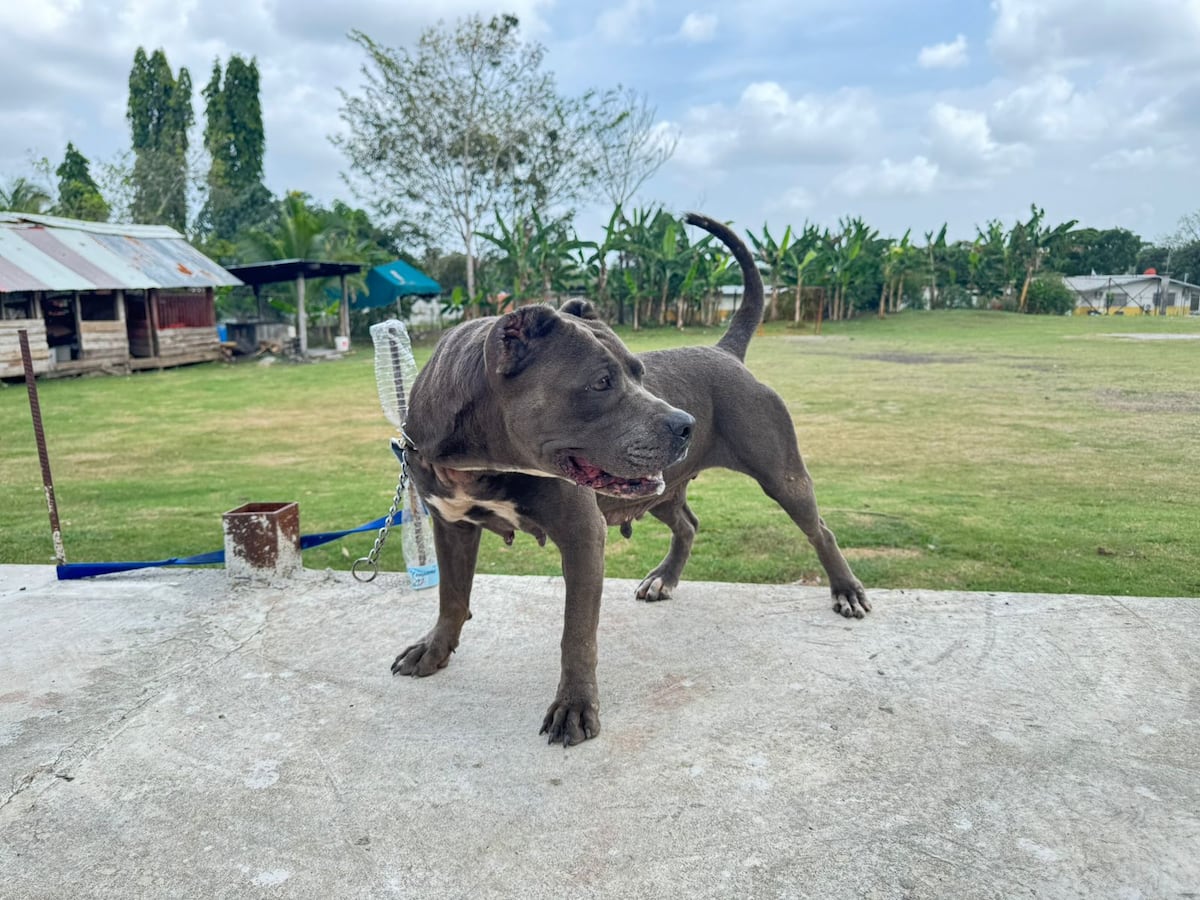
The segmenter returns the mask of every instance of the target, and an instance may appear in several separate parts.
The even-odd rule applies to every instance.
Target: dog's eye
[[[590,390],[599,391],[605,391],[610,389],[612,385],[611,375],[605,374],[594,381],[590,387]]]

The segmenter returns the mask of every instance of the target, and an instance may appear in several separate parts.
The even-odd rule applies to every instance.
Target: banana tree
[[[793,235],[790,224],[786,229],[781,239],[777,242],[770,232],[768,226],[764,223],[761,237],[751,232],[746,232],[753,246],[755,255],[766,271],[770,288],[770,302],[768,312],[768,320],[778,319],[778,296],[782,278],[782,267],[791,247]]]
[[[881,252],[881,276],[882,284],[879,303],[878,316],[883,319],[888,311],[898,311],[905,276],[911,255],[911,229],[906,231],[899,241],[891,239],[885,242]]]
[[[1019,312],[1026,312],[1029,286],[1041,266],[1043,258],[1056,247],[1077,224],[1077,220],[1071,220],[1052,228],[1043,226],[1045,211],[1031,203],[1031,219],[1026,223],[1018,223],[1013,230],[1014,240],[1010,243],[1018,259],[1024,264],[1024,278],[1017,307]]]
[[[928,302],[929,308],[936,308],[938,301],[938,283],[937,279],[939,267],[943,266],[947,248],[946,238],[947,224],[943,225],[936,235],[933,231],[925,233],[926,243],[926,252],[928,263]]]
[[[785,281],[793,287],[795,300],[794,309],[794,323],[798,325],[802,321],[803,301],[803,292],[806,274],[810,267],[814,270],[818,269],[822,248],[822,232],[815,225],[805,222],[804,226],[791,243],[789,251],[783,261],[783,272]]]

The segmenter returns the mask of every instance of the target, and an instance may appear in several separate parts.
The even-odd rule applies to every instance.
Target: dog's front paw
[[[669,599],[675,585],[666,581],[664,577],[656,571],[646,576],[639,586],[635,595],[637,599],[652,602],[660,601]]]
[[[391,667],[392,675],[411,675],[421,677],[427,676],[446,666],[455,648],[451,642],[437,635],[436,631],[403,650],[396,658]]]
[[[597,703],[593,695],[564,697],[560,690],[560,696],[551,704],[545,717],[539,733],[548,735],[548,744],[560,743],[565,747],[577,744],[594,737],[600,733],[600,722]]]
[[[832,587],[833,607],[834,611],[845,617],[863,618],[867,612],[871,611],[871,607],[862,584],[855,579],[849,584]]]

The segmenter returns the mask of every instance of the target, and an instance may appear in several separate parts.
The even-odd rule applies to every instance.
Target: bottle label
[[[409,566],[408,570],[410,577],[411,587],[416,590],[429,588],[439,585],[439,572],[438,567],[435,563],[427,566]]]

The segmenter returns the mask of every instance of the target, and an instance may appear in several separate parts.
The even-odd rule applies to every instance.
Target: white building
[[[1075,315],[1200,315],[1200,286],[1159,275],[1151,269],[1140,275],[1094,275],[1065,277],[1064,282],[1076,295]]]

